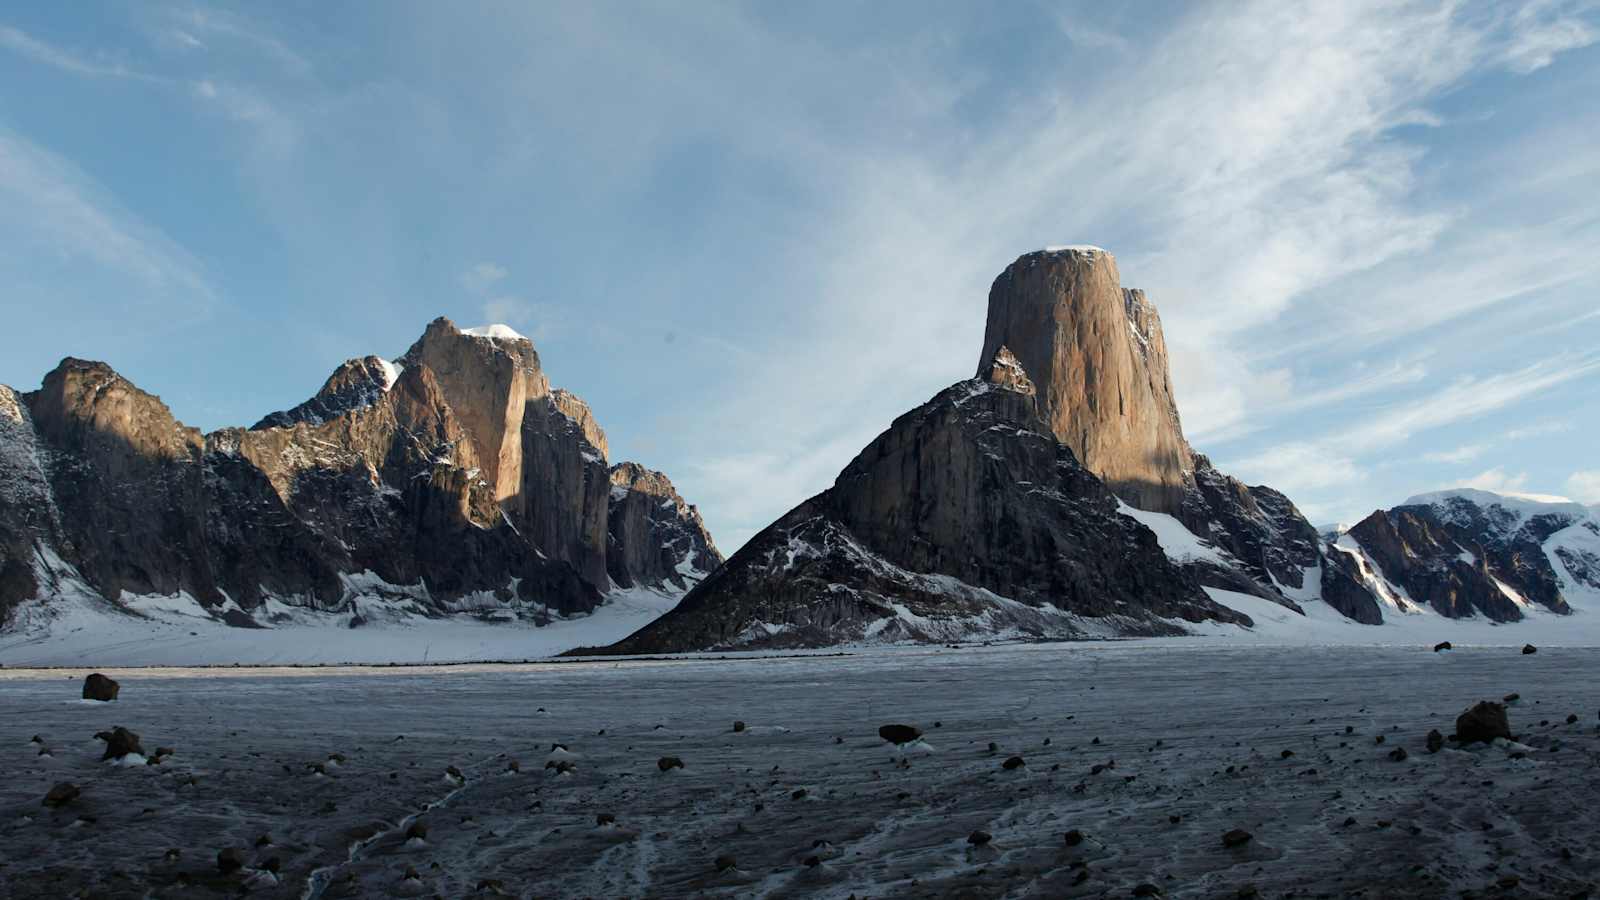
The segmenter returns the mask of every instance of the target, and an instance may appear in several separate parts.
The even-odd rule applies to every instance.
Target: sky
[[[502,321],[534,339],[551,382],[585,397],[608,434],[613,456],[664,470],[704,516],[725,553],[818,490],[895,417],[977,370],[989,282],[1020,254],[1049,245],[1094,243],[1114,252],[1126,287],[1143,287],[1162,312],[1185,434],[1225,472],[1286,491],[1315,523],[1349,522],[1420,492],[1454,486],[1552,493],[1600,504],[1600,1],[1179,3],[722,2],[170,4],[151,2],[0,5],[0,382],[30,390],[65,355],[105,360],[201,429],[244,424],[308,398],[345,358],[401,354],[439,314],[466,326]]]

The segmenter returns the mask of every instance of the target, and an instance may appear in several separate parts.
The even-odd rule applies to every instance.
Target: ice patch
[[[505,324],[491,324],[463,329],[459,329],[462,334],[474,337],[520,341],[529,341],[526,337]]]

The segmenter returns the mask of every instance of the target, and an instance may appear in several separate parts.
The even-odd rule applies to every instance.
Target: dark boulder
[[[1436,644],[1433,648],[1434,652],[1444,651],[1453,649],[1451,642],[1446,641]]]
[[[1426,745],[1429,753],[1436,753],[1440,751],[1444,744],[1444,736],[1436,729],[1429,732],[1426,738]]]
[[[87,676],[82,687],[82,699],[109,702],[117,699],[120,687],[118,682],[100,673],[94,673]]]
[[[1521,651],[1523,655],[1530,655],[1538,652],[1538,648],[1531,644],[1525,644]]]
[[[1490,742],[1497,738],[1512,739],[1504,704],[1488,701],[1481,701],[1458,717],[1456,724],[1456,739],[1463,744],[1478,742]]]
[[[922,734],[921,730],[913,726],[901,724],[885,724],[878,729],[878,733],[882,739],[892,744],[901,745],[917,740]]]
[[[130,754],[144,755],[139,735],[121,726],[116,726],[111,731],[97,733],[96,738],[106,742],[106,747],[102,760],[120,759]]]
[[[679,769],[684,768],[684,764],[682,760],[675,756],[666,756],[659,759],[657,764],[660,772],[667,772],[673,769]]]
[[[1253,839],[1253,835],[1242,829],[1233,829],[1223,834],[1221,839],[1224,847],[1231,848],[1241,847]]]
[[[47,793],[41,802],[44,806],[54,808],[60,807],[74,800],[80,796],[80,790],[75,784],[68,782],[61,782],[53,786]]]

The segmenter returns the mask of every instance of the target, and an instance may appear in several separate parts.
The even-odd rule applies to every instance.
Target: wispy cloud
[[[1443,487],[1461,487],[1503,493],[1513,493],[1522,491],[1528,484],[1528,475],[1524,472],[1508,473],[1501,467],[1496,467],[1480,473],[1457,484],[1448,484]]]
[[[1462,446],[1450,451],[1434,452],[1423,454],[1422,458],[1425,462],[1447,464],[1458,464],[1471,461],[1480,457],[1491,448],[1486,444],[1473,444]]]
[[[1575,471],[1566,481],[1565,488],[1568,493],[1573,499],[1586,504],[1600,504],[1600,469]]]
[[[474,264],[463,272],[459,277],[459,281],[463,288],[474,293],[481,293],[507,277],[508,271],[503,267],[495,263],[486,261]]]
[[[12,249],[23,248],[38,255],[37,264],[53,259],[67,267],[89,264],[120,274],[141,288],[141,292],[203,306],[215,296],[199,262],[178,245],[122,207],[84,173],[65,160],[20,137],[0,133],[0,233]]]
[[[56,46],[9,25],[0,25],[0,46],[34,61],[78,76],[132,79],[160,83],[166,79],[128,67],[121,62],[88,55]]]

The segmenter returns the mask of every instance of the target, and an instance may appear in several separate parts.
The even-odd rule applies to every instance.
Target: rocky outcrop
[[[1392,509],[1376,511],[1337,539],[1347,554],[1365,559],[1383,581],[1382,588],[1402,608],[1417,605],[1453,618],[1481,615],[1498,622],[1516,622],[1537,606],[1561,615],[1572,611],[1565,594],[1570,591],[1600,592],[1600,584],[1592,576],[1600,557],[1600,527],[1586,507],[1552,498],[1524,498],[1466,489],[1420,496]]]
[[[1194,484],[1186,493],[1177,518],[1192,532],[1221,549],[1239,563],[1238,568],[1268,596],[1275,596],[1277,587],[1304,588],[1307,570],[1315,572],[1321,558],[1321,537],[1283,493],[1264,486],[1251,487],[1216,470],[1206,456],[1197,453],[1192,456]]]
[[[302,422],[315,426],[337,418],[343,414],[374,405],[392,388],[400,373],[400,368],[376,355],[346,361],[329,378],[320,390],[311,399],[288,410],[271,413],[252,426],[252,430],[293,426]]]
[[[1103,249],[1086,247],[1042,251],[1021,256],[996,279],[990,290],[984,343],[980,357],[980,377],[1000,347],[1008,347],[1038,387],[1041,411],[1053,434],[1127,503],[1143,509],[1177,515],[1193,479],[1168,371],[1167,352],[1158,314],[1140,290],[1123,290],[1115,258]]]
[[[1094,635],[1182,633],[1180,622],[1218,621],[1248,624],[1249,619],[1213,602],[1194,579],[1169,562],[1151,531],[1119,512],[1116,498],[1102,481],[1080,464],[1070,448],[1054,439],[1037,407],[1034,386],[1011,354],[998,347],[981,377],[956,384],[896,421],[840,473],[832,488],[798,506],[754,538],[671,611],[606,652],[635,653],[742,647],[815,646],[862,640],[940,641],[976,637],[1070,638]]]
[[[685,501],[664,474],[627,461],[610,468],[607,563],[612,581],[622,588],[667,583],[685,591],[703,579],[724,562],[696,508]]]
[[[158,398],[141,391],[104,364],[67,358],[33,393],[0,392],[0,620],[30,599],[48,604],[72,582],[117,604],[130,595],[188,595],[219,619],[241,626],[272,624],[267,602],[350,612],[352,626],[364,621],[355,600],[377,600],[409,615],[496,610],[534,621],[593,610],[612,587],[608,551],[613,486],[603,432],[582,400],[548,385],[531,342],[502,327],[475,334],[440,318],[397,364],[369,356],[342,364],[313,399],[244,429],[228,428],[206,435],[181,424]],[[678,537],[646,528],[633,535],[632,555],[676,558]],[[641,568],[631,583],[667,591],[686,590],[682,574]]]

